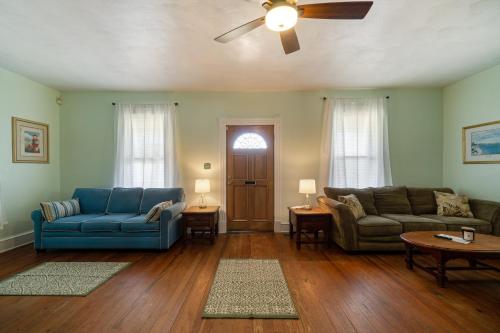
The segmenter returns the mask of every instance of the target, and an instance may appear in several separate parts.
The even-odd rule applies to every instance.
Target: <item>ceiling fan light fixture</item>
[[[273,6],[267,13],[265,19],[266,26],[271,30],[279,32],[288,30],[292,28],[296,25],[298,18],[298,13],[296,8],[286,3]]]

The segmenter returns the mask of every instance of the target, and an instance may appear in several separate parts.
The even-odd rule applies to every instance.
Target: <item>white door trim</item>
[[[281,232],[281,221],[280,217],[281,197],[282,192],[281,183],[280,163],[281,143],[281,119],[277,117],[275,118],[219,118],[219,163],[221,172],[220,183],[220,201],[221,205],[220,224],[220,231],[224,233],[226,232],[227,219],[226,218],[226,207],[227,203],[226,190],[227,192],[226,183],[227,176],[226,167],[226,126],[231,125],[274,125],[274,232]]]

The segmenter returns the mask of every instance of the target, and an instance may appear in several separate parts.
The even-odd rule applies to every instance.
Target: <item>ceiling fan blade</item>
[[[259,27],[265,23],[265,17],[261,17],[257,19],[242,25],[234,29],[233,29],[226,33],[215,38],[215,42],[216,41],[223,43],[226,43],[235,39]]]
[[[280,36],[283,47],[285,54],[289,54],[294,52],[300,50],[300,47],[298,39],[296,32],[294,28],[284,31],[280,32]]]
[[[353,2],[342,2],[324,3],[300,5],[297,7],[299,11],[299,17],[302,18],[327,19],[362,19],[366,16],[374,1],[355,1]]]

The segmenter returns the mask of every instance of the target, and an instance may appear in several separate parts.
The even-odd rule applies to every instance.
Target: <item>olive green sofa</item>
[[[318,197],[318,204],[332,212],[334,219],[333,238],[338,245],[347,251],[397,251],[405,249],[400,237],[400,233],[415,231],[459,231],[462,226],[474,227],[477,232],[500,236],[500,203],[482,200],[470,199],[469,202],[474,218],[452,217],[437,215],[437,207],[433,191],[453,193],[451,188],[422,188],[398,186],[394,187],[367,188],[361,189],[324,187],[325,196]],[[348,195],[353,194],[357,196],[365,211],[367,216],[356,221],[348,206],[338,201],[338,196]]]

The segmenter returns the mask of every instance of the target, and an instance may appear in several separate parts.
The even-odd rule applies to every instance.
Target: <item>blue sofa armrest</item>
[[[41,239],[42,225],[44,221],[43,215],[41,209],[37,209],[39,210],[34,210],[31,214],[31,218],[33,222],[34,228],[34,245],[35,249],[42,249],[41,244]]]
[[[162,212],[160,216],[160,232],[161,242],[160,249],[168,249],[177,240],[182,236],[183,232],[181,217],[181,214],[184,209],[186,205],[185,202],[178,202]]]
[[[181,214],[184,209],[186,205],[185,202],[178,202],[165,210],[161,213],[160,220],[160,222],[164,221],[167,222],[178,215]]]

